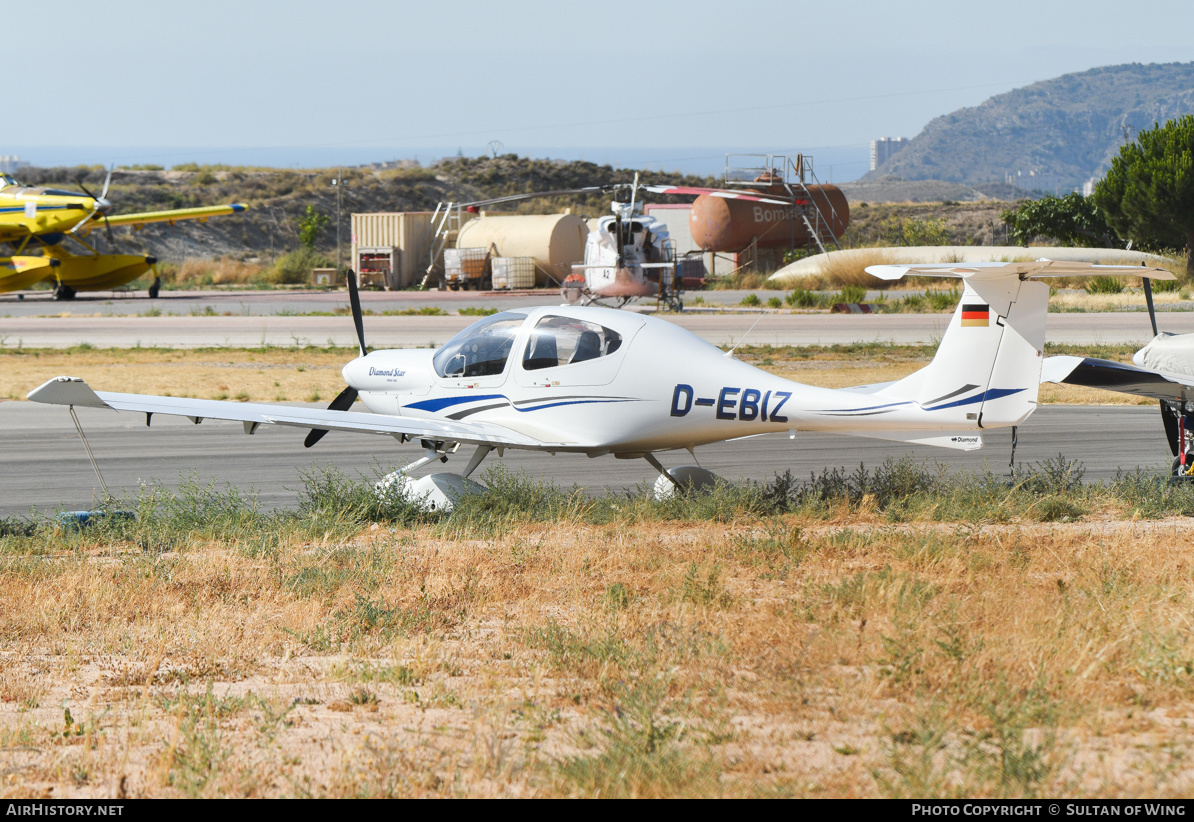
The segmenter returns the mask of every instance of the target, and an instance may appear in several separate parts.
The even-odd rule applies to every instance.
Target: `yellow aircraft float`
[[[101,254],[84,239],[94,228],[104,224],[110,244],[112,226],[130,226],[135,230],[154,222],[174,223],[183,220],[206,220],[212,216],[243,212],[248,208],[244,203],[118,215],[110,214],[113,206],[107,195],[111,177],[110,171],[101,194],[94,196],[80,183],[83,192],[24,186],[7,173],[0,173],[0,243],[8,243],[13,249],[13,256],[0,256],[0,293],[21,290],[43,281],[54,282],[54,299],[72,299],[78,291],[110,290],[125,285],[153,269],[157,261],[153,256],[120,254]],[[68,239],[73,240],[89,253],[74,254],[61,245]],[[156,278],[148,294],[156,298],[160,285],[160,278]],[[24,253],[40,249],[40,256]]]

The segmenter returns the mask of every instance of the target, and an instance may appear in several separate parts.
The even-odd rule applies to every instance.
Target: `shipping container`
[[[367,249],[389,248],[397,250],[395,266],[385,287],[392,289],[405,288],[420,282],[430,262],[429,256],[433,238],[432,212],[385,212],[381,213],[352,213],[352,258],[354,269],[361,270],[360,256]],[[468,221],[475,216],[466,212],[461,215],[462,221]],[[435,262],[442,265],[442,259]]]

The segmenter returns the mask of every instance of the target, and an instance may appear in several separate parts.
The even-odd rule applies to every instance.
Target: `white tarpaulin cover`
[[[1174,334],[1162,331],[1157,337],[1133,356],[1133,361],[1137,366],[1151,370],[1194,377],[1194,334]]]

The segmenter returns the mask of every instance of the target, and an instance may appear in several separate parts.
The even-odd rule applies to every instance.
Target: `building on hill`
[[[870,148],[870,170],[874,171],[890,157],[908,144],[909,140],[903,137],[891,138],[886,137],[871,141]]]
[[[0,155],[0,172],[7,173],[15,173],[20,169],[28,166],[30,163],[21,161],[18,155]]]

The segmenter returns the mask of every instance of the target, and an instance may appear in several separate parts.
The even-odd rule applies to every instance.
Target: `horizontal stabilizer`
[[[954,433],[929,430],[871,430],[869,431],[842,431],[834,432],[855,436],[887,440],[895,442],[948,448],[967,451],[980,449],[983,444],[981,436],[973,431],[967,431]]]
[[[1153,267],[1125,265],[1103,265],[1080,262],[1042,259],[1037,261],[1005,263],[995,262],[880,265],[867,266],[866,272],[880,279],[897,280],[907,275],[934,277],[950,277],[980,280],[995,279],[1011,274],[1026,279],[1034,279],[1050,277],[1114,275],[1140,276],[1161,280],[1175,280],[1176,276],[1166,269]]]

